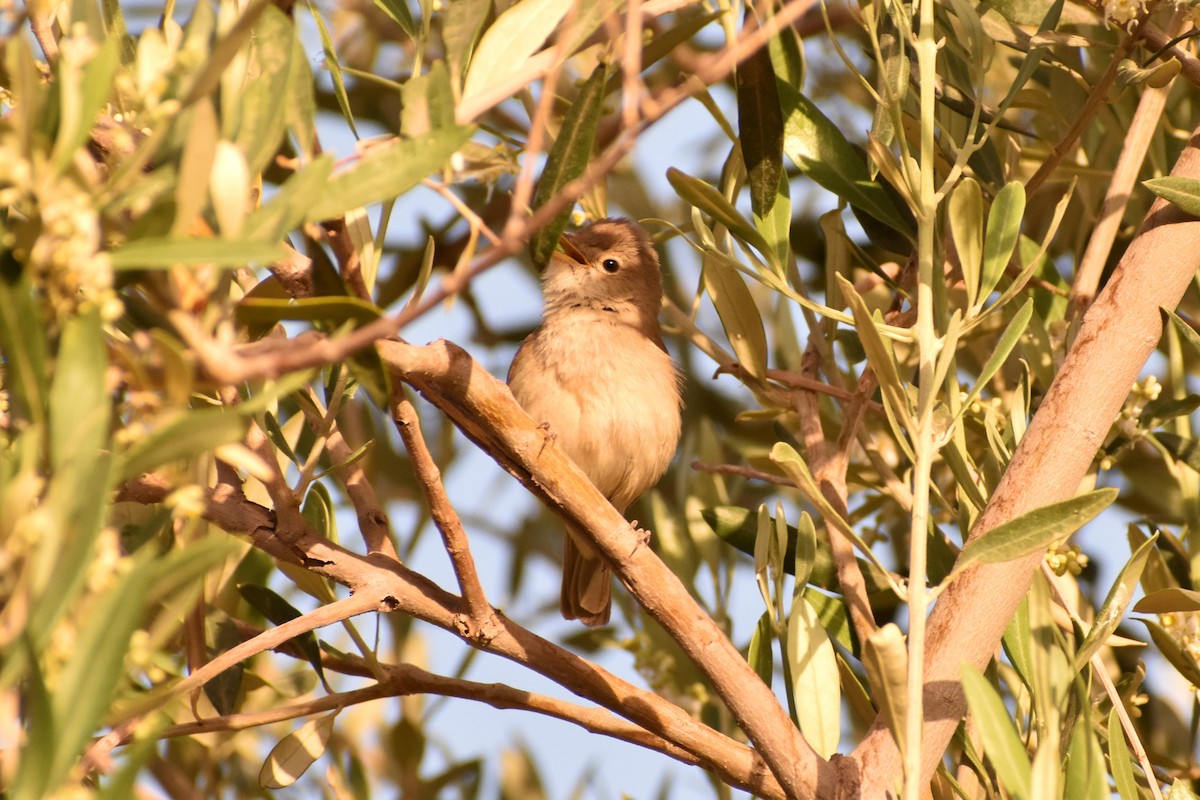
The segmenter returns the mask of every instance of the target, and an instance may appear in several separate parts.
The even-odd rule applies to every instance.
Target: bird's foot
[[[634,520],[629,523],[631,528],[635,534],[637,538],[636,544],[630,554],[630,556],[634,555],[640,548],[649,544],[651,537],[651,531],[638,527],[638,521]]]
[[[540,457],[547,444],[557,438],[557,434],[552,429],[549,422],[543,422],[538,425],[538,429],[543,433],[543,438],[541,446],[538,453],[538,457]]]

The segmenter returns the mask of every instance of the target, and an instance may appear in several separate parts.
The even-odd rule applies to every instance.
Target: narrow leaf
[[[900,215],[882,186],[871,179],[865,159],[846,139],[840,129],[819,110],[815,104],[786,82],[779,81],[777,85],[782,112],[785,119],[783,151],[806,175],[820,185],[881,222],[906,235],[911,235],[910,227]]]
[[[114,270],[135,269],[164,269],[179,265],[207,265],[230,268],[242,267],[252,263],[269,264],[285,257],[285,252],[279,244],[209,238],[148,238],[131,241],[109,255]]]
[[[760,217],[766,217],[775,203],[782,171],[783,145],[783,123],[776,78],[769,50],[760,47],[736,68],[736,90],[738,114],[739,142],[748,175],[748,185],[753,213]],[[745,16],[750,20],[755,12],[747,7]]]
[[[1132,759],[1117,710],[1113,708],[1108,715],[1108,745],[1110,768],[1114,783],[1121,800],[1141,800],[1134,774]]]
[[[732,348],[740,363],[751,375],[761,378],[765,376],[767,365],[767,341],[762,317],[747,286],[738,272],[706,251],[704,260],[703,277],[704,286],[714,305]]]
[[[374,0],[376,6],[383,10],[387,16],[399,25],[409,37],[416,38],[418,34],[418,28],[412,16],[407,0]]]
[[[973,178],[965,178],[955,189],[950,198],[948,212],[951,231],[962,272],[967,294],[967,309],[975,308],[980,286],[982,257],[983,229],[983,206],[982,193],[978,183]]]
[[[309,0],[308,6],[311,14],[317,25],[323,49],[326,67],[329,71],[334,87],[334,93],[344,118],[356,139],[359,137],[354,120],[354,116],[349,104],[349,97],[345,86],[345,82],[339,59],[334,48],[333,41],[327,26],[315,3]]]
[[[1133,611],[1141,613],[1164,614],[1168,613],[1200,611],[1200,592],[1179,588],[1169,588],[1149,593],[1134,606]],[[1146,541],[1152,541],[1157,535]]]
[[[767,686],[771,686],[774,670],[772,648],[774,637],[772,629],[770,612],[764,612],[758,622],[752,635],[747,654],[747,661]]]
[[[466,76],[462,96],[465,100],[485,93],[502,84],[516,73],[542,45],[572,6],[559,0],[520,0],[502,13],[485,32],[476,49]]]
[[[450,158],[470,137],[472,128],[455,126],[432,132],[427,136],[400,141],[372,148],[349,169],[336,175],[328,181],[320,201],[308,210],[306,221],[313,222],[338,217],[352,209],[398,197],[417,185],[426,176],[444,166]]]
[[[607,65],[599,64],[582,87],[564,118],[560,131],[550,151],[532,203],[534,209],[540,208],[560,193],[566,185],[583,175],[593,152],[607,77]],[[534,234],[529,245],[532,259],[539,267],[547,264],[568,223],[574,204],[567,204],[547,224]]]
[[[1033,298],[1029,298],[1015,314],[998,341],[991,354],[981,369],[977,379],[967,398],[961,403],[961,408],[965,410],[981,393],[993,376],[998,372],[1020,340],[1032,317],[1033,311]]]
[[[212,450],[221,445],[240,440],[248,423],[243,416],[221,409],[213,408],[187,412],[136,442],[124,453],[117,467],[119,480],[128,480],[150,471],[161,465],[179,460],[187,460]]]
[[[1166,176],[1144,181],[1143,185],[1156,195],[1170,202],[1191,216],[1200,216],[1200,179],[1178,176]]]
[[[843,296],[851,308],[855,323],[855,330],[866,353],[868,362],[875,373],[888,408],[899,425],[904,428],[911,428],[912,418],[909,396],[901,382],[895,360],[890,349],[886,346],[865,303],[852,284],[839,273],[836,277]]]
[[[905,737],[907,713],[907,661],[908,655],[903,635],[894,623],[889,623],[869,634],[863,650],[863,662],[872,690],[871,695],[880,710],[880,714],[891,732],[901,753],[905,753]]]
[[[841,705],[839,673],[833,646],[819,620],[816,611],[803,596],[795,596],[788,618],[787,635],[787,656],[791,669],[794,694],[797,699],[797,721],[802,733],[818,754],[827,759],[836,751],[841,731],[840,709]]]
[[[1018,181],[1012,181],[998,192],[989,211],[983,249],[983,267],[978,299],[985,302],[997,285],[1007,266],[1018,241],[1026,200],[1024,185]]]
[[[1082,644],[1078,648],[1075,658],[1075,668],[1079,670],[1085,667],[1095,652],[1102,646],[1119,625],[1131,601],[1150,553],[1159,535],[1155,534],[1137,549],[1123,568],[1111,588]]]
[[[763,254],[769,254],[769,246],[762,236],[736,209],[719,191],[706,183],[672,167],[667,170],[668,180],[680,198],[711,217],[718,223],[727,228],[734,237],[753,247]]]
[[[308,721],[297,730],[280,741],[272,750],[265,761],[259,775],[259,785],[268,789],[280,789],[292,785],[325,751],[338,710]]]
[[[964,663],[961,668],[963,689],[971,712],[980,731],[985,754],[992,764],[1004,789],[1017,800],[1028,800],[1031,795],[1032,785],[1031,764],[1027,753],[1017,734],[1010,716],[1000,697],[986,677],[971,665]]]
[[[244,325],[256,323],[273,323],[285,320],[323,321],[335,326],[347,322],[364,323],[373,321],[382,315],[382,310],[371,302],[349,297],[314,297],[295,300],[282,300],[263,298],[247,298],[238,304],[236,314],[238,323]]]
[[[1178,671],[1180,675],[1193,685],[1200,686],[1200,667],[1192,656],[1179,643],[1174,636],[1157,623],[1147,619],[1138,619],[1147,629],[1155,646],[1160,654]]]
[[[1080,715],[1076,722],[1067,754],[1067,764],[1065,780],[1063,786],[1063,796],[1075,800],[1110,800],[1106,770],[1103,755],[1089,715]]]
[[[1066,538],[1097,516],[1117,499],[1118,489],[1105,488],[1033,510],[968,541],[961,554],[954,570],[959,572],[974,564],[1010,561],[1045,549],[1052,543]]]

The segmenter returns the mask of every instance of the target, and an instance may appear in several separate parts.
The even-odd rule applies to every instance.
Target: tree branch
[[[794,797],[833,794],[836,774],[799,734],[773,694],[675,576],[648,547],[640,546],[634,531],[565,454],[554,438],[538,427],[518,405],[505,386],[480,367],[462,349],[443,341],[422,348],[396,341],[381,342],[377,347],[385,363],[444,413],[473,440],[566,520],[588,532],[600,552],[647,612],[657,620],[707,676],[740,725],[762,753],[785,792]]]
[[[269,510],[245,498],[231,486],[221,484],[208,492],[205,518],[225,531],[247,535],[255,546],[279,560],[297,564],[350,588],[356,597],[373,598],[383,610],[402,612],[458,635],[474,647],[501,656],[545,676],[574,692],[636,723],[645,730],[684,749],[725,782],[761,797],[782,800],[787,797],[758,752],[717,732],[651,691],[638,688],[497,614],[499,629],[487,640],[459,627],[467,610],[463,601],[400,563],[376,554],[361,556],[306,531],[296,542],[284,542],[274,531],[275,518]],[[173,487],[163,475],[149,474],[124,484],[117,493],[118,500],[146,503],[162,503]]]
[[[1028,511],[1074,496],[1139,372],[1162,335],[1161,307],[1175,308],[1200,265],[1200,222],[1160,198],[1155,202],[1108,284],[1085,316],[1079,334],[996,489],[971,534],[972,539]],[[975,567],[960,577],[942,594],[929,619],[929,640],[924,663],[926,720],[922,740],[922,783],[927,783],[967,708],[959,677],[962,663],[986,666],[1043,556],[1038,553],[1014,561]],[[901,768],[899,754],[887,728],[879,720],[851,756],[867,797],[882,796],[898,781]],[[1200,178],[1200,128],[1196,129],[1171,174],[1177,176]]]

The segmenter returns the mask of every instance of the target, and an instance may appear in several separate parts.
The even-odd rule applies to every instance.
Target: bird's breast
[[[637,329],[589,314],[585,318],[558,320],[545,324],[523,345],[510,374],[510,384],[517,399],[534,420],[548,423],[559,443],[604,494],[621,510],[659,479],[674,452],[680,432],[679,390],[674,365],[660,346]]]

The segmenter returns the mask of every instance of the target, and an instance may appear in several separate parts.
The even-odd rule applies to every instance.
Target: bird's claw
[[[551,441],[557,439],[557,434],[552,430],[549,422],[543,422],[538,425],[538,429],[543,433],[543,439],[537,456],[540,457],[546,446]]]
[[[634,533],[637,539],[636,543],[630,554],[631,558],[641,547],[649,545],[651,537],[651,531],[638,527],[638,521],[634,520],[630,522],[630,526]]]

